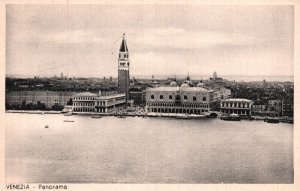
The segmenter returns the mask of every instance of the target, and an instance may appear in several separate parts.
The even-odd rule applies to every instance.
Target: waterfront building
[[[95,99],[95,112],[104,113],[111,113],[112,111],[116,111],[121,107],[123,107],[126,103],[126,97],[125,93],[119,93],[119,94],[101,95],[101,94],[96,96]]]
[[[67,103],[72,97],[75,92],[61,91],[7,91],[5,95],[6,97],[6,101],[5,99],[6,104],[11,105],[9,106],[20,107],[21,105],[34,104],[39,104],[37,103],[45,104],[46,108],[46,109],[50,109],[55,106],[62,106],[62,107],[67,104]]]
[[[125,34],[123,34],[123,36],[121,44],[119,51],[118,66],[118,88],[120,93],[125,93],[126,97],[126,102],[129,98],[129,87],[130,83],[129,70],[129,65],[130,65],[128,48],[126,42],[125,38]]]
[[[284,116],[288,116],[293,117],[294,109],[294,101],[292,97],[289,97],[282,100],[282,115]]]
[[[268,105],[260,104],[260,102],[255,102],[252,107],[252,115],[256,116],[269,117],[277,117],[281,115],[282,108],[282,104],[281,100],[268,100]]]
[[[130,99],[134,101],[134,105],[145,105],[146,99],[145,101],[146,92],[145,90],[137,89],[133,89],[133,87],[130,91]]]
[[[201,87],[190,87],[187,83],[183,83],[180,87],[162,87],[150,88],[146,90],[146,109],[148,112],[169,113],[197,114],[201,114],[204,112],[210,111],[213,104],[213,90],[209,90]]]
[[[73,111],[76,112],[94,112],[95,110],[95,99],[97,96],[97,94],[88,92],[82,92],[84,93],[79,93],[74,95],[73,98]]]
[[[268,110],[268,106],[263,103],[260,101],[255,101],[252,106],[252,116],[270,117],[277,117],[281,114],[277,111],[271,110],[273,111]]]
[[[268,111],[272,111],[279,114],[280,112],[281,114],[282,106],[281,100],[268,100]]]
[[[265,116],[266,112],[267,112],[267,108],[266,104],[265,104],[261,101],[255,101],[252,106],[252,115],[255,116]]]
[[[231,98],[223,100],[220,103],[220,110],[222,113],[229,114],[237,114],[247,116],[251,116],[251,112],[253,103],[253,101],[247,99],[237,98]]]
[[[124,106],[126,102],[126,98],[125,93],[107,92],[103,92],[103,94],[100,90],[98,94],[94,93],[86,92],[75,94],[73,97],[73,111],[76,112],[90,112],[107,113],[111,112],[120,108]]]
[[[163,86],[154,88],[150,88],[146,90],[146,109],[148,112],[169,113],[197,114],[203,114],[204,112],[215,111],[219,111],[219,104],[222,99],[228,99],[231,95],[231,90],[220,86],[216,88],[208,87],[201,81],[197,84],[193,83],[188,75],[180,86],[180,88],[176,78],[171,81],[169,86]]]

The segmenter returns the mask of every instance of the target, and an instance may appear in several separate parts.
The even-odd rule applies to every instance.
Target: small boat
[[[221,116],[221,119],[227,121],[240,121],[241,119],[239,115],[237,114],[233,114],[235,113],[231,114],[228,116]]]
[[[119,115],[115,117],[121,118],[125,118],[127,117],[123,115]]]
[[[74,122],[74,120],[64,120],[64,122]]]
[[[94,115],[96,116],[92,116],[91,118],[102,118],[102,116],[98,115]]]
[[[65,105],[63,111],[62,109],[61,113],[65,113],[72,112],[73,108],[73,106],[71,105]]]
[[[278,118],[267,118],[263,120],[266,122],[269,123],[279,123],[280,122]]]
[[[294,120],[293,119],[289,119],[288,118],[287,123],[292,124],[294,124]]]
[[[72,116],[72,112],[68,112],[63,114],[65,115],[63,116]]]
[[[252,117],[247,118],[251,121],[255,119]]]
[[[174,118],[179,119],[191,119],[191,116],[187,115],[183,115],[185,116],[177,116]]]

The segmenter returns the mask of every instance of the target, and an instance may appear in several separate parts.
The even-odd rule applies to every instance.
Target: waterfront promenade
[[[72,115],[94,116],[96,115],[99,116],[120,116],[120,115],[128,117],[162,117],[171,118],[182,117],[186,117],[186,115],[185,114],[165,113],[147,113],[140,111],[136,112],[124,112],[121,114],[117,112],[108,113],[88,112],[72,112]],[[59,114],[63,115],[61,111],[51,111],[31,110],[7,110],[6,113],[14,113],[33,114]],[[200,119],[209,118],[209,116],[211,112],[206,112],[208,113],[204,113],[201,115],[189,114],[188,116],[193,119]],[[251,116],[252,121],[253,120],[265,120],[266,118],[267,117],[255,116]],[[214,111],[211,113],[215,113],[219,116],[216,118],[219,118],[222,114],[222,113]],[[283,121],[287,119],[286,117],[276,117],[281,121]],[[287,118],[291,120],[293,119],[291,118]],[[245,119],[248,120],[250,119]]]

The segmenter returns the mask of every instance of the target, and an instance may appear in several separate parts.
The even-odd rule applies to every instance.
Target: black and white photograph
[[[243,184],[284,184],[293,185],[295,181],[295,136],[294,128],[297,123],[294,103],[295,63],[295,7],[294,3],[278,4],[200,4],[184,1],[177,3],[150,2],[146,3],[113,3],[77,4],[72,2],[31,4],[19,2],[10,4],[8,0],[5,5],[5,54],[3,86],[4,126],[5,131],[4,178],[7,190],[29,185],[30,189],[66,189],[63,184]],[[36,188],[29,184],[39,184]],[[43,188],[41,184],[51,185]]]

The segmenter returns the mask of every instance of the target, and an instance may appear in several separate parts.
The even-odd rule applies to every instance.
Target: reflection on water
[[[126,118],[104,117],[100,119],[95,119],[85,116],[42,115],[32,114],[18,114],[6,113],[6,182],[65,182],[130,183],[261,183],[293,183],[293,124],[270,124],[259,121],[243,121],[239,122],[223,121],[217,119],[193,120],[182,120],[159,118],[146,118],[130,117]],[[67,119],[75,122],[63,122]],[[50,128],[45,128],[46,124]]]

